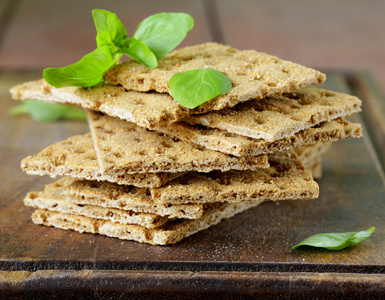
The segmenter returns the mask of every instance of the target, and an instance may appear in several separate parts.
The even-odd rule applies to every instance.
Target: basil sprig
[[[192,109],[220,95],[228,92],[232,87],[230,80],[222,73],[216,70],[209,68],[203,69],[196,69],[176,74],[171,78],[169,83],[170,93],[177,102],[186,107]]]
[[[32,119],[38,122],[52,122],[56,121],[60,119],[75,120],[79,120],[83,121],[86,120],[86,116],[85,112],[81,109],[74,107],[46,102],[38,100],[23,100],[21,105],[17,106],[11,108],[9,112],[12,116],[28,113],[31,115]]]
[[[340,250],[345,248],[351,246],[355,245],[367,239],[372,234],[376,227],[372,227],[367,230],[358,232],[334,233],[327,233],[317,234],[309,237],[304,240],[291,248],[296,249],[301,246],[305,246],[318,247],[327,249],[332,250]]]
[[[138,26],[133,36],[128,38],[126,29],[116,15],[106,10],[94,9],[92,13],[97,33],[96,39],[97,49],[86,55],[76,63],[62,68],[48,68],[43,71],[43,76],[48,83],[57,88],[69,86],[88,87],[94,86],[102,82],[104,73],[118,63],[122,55],[126,55],[151,69],[158,67],[158,59],[170,52],[181,43],[188,33],[194,26],[194,20],[190,15],[183,13],[161,13],[153,15],[143,20]],[[180,104],[189,108],[194,108],[220,95],[228,92],[232,86],[230,80],[221,72],[208,68],[188,71],[174,75],[169,82],[171,95]]]
[[[158,59],[159,58],[165,55],[177,47],[185,38],[188,32],[192,30],[194,26],[194,22],[193,18],[186,14],[180,13],[160,13],[155,15],[154,15],[147,18],[142,21],[137,28],[133,36],[136,39],[141,41],[148,46]]]
[[[94,9],[92,13],[97,33],[96,39],[97,49],[86,55],[79,61],[71,65],[61,68],[48,68],[43,71],[43,76],[48,83],[57,88],[68,86],[73,86],[88,87],[93,86],[103,81],[103,74],[116,64],[120,59],[122,55],[126,55],[152,69],[158,66],[157,59],[163,56],[174,49],[184,38],[194,25],[194,20],[190,15],[183,13],[161,13],[148,17],[140,23],[132,37],[128,38],[126,29],[116,15],[106,10]]]

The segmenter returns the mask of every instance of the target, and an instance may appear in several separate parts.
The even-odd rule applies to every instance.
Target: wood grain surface
[[[359,96],[363,101],[363,112],[349,119],[363,124],[364,134],[362,138],[336,142],[325,156],[323,162],[323,177],[319,180],[320,196],[317,200],[269,202],[234,217],[171,246],[154,246],[88,234],[83,234],[35,225],[29,220],[33,209],[23,206],[22,198],[31,190],[40,190],[54,178],[25,175],[20,168],[22,158],[38,152],[46,146],[76,134],[89,132],[86,122],[62,121],[50,124],[36,123],[27,115],[11,117],[7,110],[18,103],[10,99],[9,88],[22,82],[40,78],[42,67],[67,64],[94,47],[93,27],[90,12],[93,7],[110,9],[125,17],[123,23],[131,28],[146,16],[159,11],[183,11],[194,15],[197,26],[183,45],[212,41],[222,41],[238,48],[252,48],[277,54],[311,66],[332,66],[318,63],[323,60],[337,61],[341,56],[331,57],[333,51],[325,48],[328,54],[320,60],[313,44],[308,52],[297,42],[301,39],[300,24],[291,24],[298,30],[292,43],[282,35],[282,28],[301,17],[301,13],[295,11],[281,0],[279,4],[242,0],[235,7],[232,1],[130,1],[130,6],[124,1],[113,1],[112,9],[106,1],[71,1],[75,6],[66,5],[64,1],[18,0],[0,2],[0,49],[0,295],[4,299],[25,298],[121,298],[133,296],[148,298],[154,295],[164,299],[197,297],[243,299],[262,295],[264,299],[288,298],[295,299],[324,299],[332,297],[350,299],[381,299],[385,291],[385,174],[385,97],[375,78],[370,73],[351,71],[349,58],[359,56],[353,51],[343,64],[334,66],[344,67],[345,72],[330,70],[324,87]],[[323,232],[339,232],[365,230],[372,226],[377,227],[371,238],[360,244],[337,252],[306,248],[291,250],[292,246],[312,234]],[[329,38],[337,39],[331,28],[317,31],[325,44]],[[273,33],[270,39],[260,27],[264,24],[257,16],[269,16],[268,31]],[[380,61],[371,44],[367,51],[373,56],[364,58],[369,65]],[[338,3],[336,16],[347,18]],[[318,5],[320,19],[327,6]],[[373,1],[370,8],[382,7],[379,1]],[[354,8],[364,7],[358,1],[351,1]],[[283,16],[283,9],[287,9],[291,14]],[[372,20],[377,20],[379,13],[375,13]],[[279,39],[286,45],[280,48]],[[365,29],[375,25],[366,24]],[[307,23],[312,18],[306,15]]]
[[[107,277],[112,287],[118,287],[124,279],[134,286],[146,283],[150,285],[151,274],[156,274],[165,288],[151,291],[163,293],[170,287],[167,278],[180,282],[178,292],[183,294],[192,289],[198,295],[210,287],[224,291],[224,286],[231,285],[230,291],[249,292],[262,283],[277,284],[278,292],[287,292],[289,282],[312,284],[313,290],[334,283],[339,283],[334,287],[341,292],[346,284],[350,290],[358,280],[363,283],[356,287],[371,286],[373,295],[384,288],[385,258],[383,250],[385,246],[384,226],[385,220],[383,168],[366,123],[361,114],[350,118],[364,125],[364,138],[336,142],[325,156],[323,177],[319,180],[320,196],[318,200],[302,201],[283,201],[275,203],[267,203],[224,221],[208,230],[198,233],[172,246],[154,246],[88,234],[83,234],[35,225],[29,219],[33,209],[23,206],[22,199],[28,191],[42,188],[54,179],[23,174],[19,167],[21,158],[39,151],[45,146],[70,136],[88,131],[86,123],[64,121],[51,124],[36,123],[27,116],[10,117],[6,111],[16,103],[9,98],[8,89],[15,84],[40,77],[37,73],[4,72],[0,75],[1,119],[1,156],[2,166],[0,174],[0,242],[1,288],[19,293],[38,279],[38,285],[55,286],[55,278],[64,276],[71,286],[75,278],[89,291],[96,292],[96,288],[81,270],[89,270],[97,281]],[[363,243],[337,252],[306,248],[294,251],[290,247],[310,235],[322,232],[339,232],[365,230],[371,226],[377,227],[372,237]],[[339,74],[329,74],[324,87],[339,91],[352,93],[346,77]],[[377,89],[370,86],[360,86],[369,94]],[[194,280],[202,281],[203,290],[193,285]],[[382,104],[383,99],[370,100]],[[293,295],[302,290],[298,287],[298,291],[290,290]],[[51,270],[56,270],[50,282]],[[211,276],[201,278],[207,271]],[[267,293],[267,286],[259,292]],[[221,274],[218,278],[209,272]],[[120,271],[119,276],[115,277],[115,271]],[[247,281],[254,282],[251,287]],[[160,274],[168,274],[164,278]]]

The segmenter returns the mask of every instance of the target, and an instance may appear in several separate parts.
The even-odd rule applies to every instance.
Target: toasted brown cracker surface
[[[182,140],[190,141],[201,146],[235,156],[250,156],[276,152],[306,145],[321,144],[327,142],[335,141],[352,137],[356,138],[360,137],[362,133],[360,124],[355,124],[340,118],[334,120],[323,122],[314,127],[308,128],[295,133],[294,134],[272,142],[268,142],[262,139],[256,139],[228,132],[228,131],[196,125],[195,126],[182,122],[175,123],[157,130],[170,136],[178,138]]]
[[[303,87],[322,83],[325,79],[325,75],[312,69],[290,62],[282,60],[274,56],[252,50],[241,51],[228,46],[214,43],[206,43],[173,51],[159,60],[159,66],[151,70],[134,61],[128,61],[117,65],[105,74],[106,81],[112,84],[119,84],[130,90],[145,91],[150,91],[154,90],[163,93],[170,93],[168,84],[171,77],[177,73],[200,68],[212,68],[224,73],[231,81],[233,88],[226,94],[217,97],[193,110],[200,113],[211,110],[216,110],[252,99],[260,99],[273,94],[280,94],[288,92],[293,92]]]
[[[220,111],[212,112],[205,114],[191,116],[185,119],[185,122],[195,125],[196,124],[217,128],[230,132],[258,139],[263,139],[270,142],[292,135],[297,132],[313,126],[322,122],[359,112],[360,110],[361,102],[357,97],[325,90],[313,88],[306,88],[290,94],[276,95],[257,101],[249,101],[238,105],[232,108],[227,108]]]
[[[163,125],[172,123],[185,117],[191,113],[188,109],[180,105],[167,94],[153,93],[143,93],[132,91],[127,91],[123,87],[104,84],[89,88],[66,87],[57,89],[42,80],[27,82],[14,87],[10,90],[13,98],[17,100],[34,99],[57,103],[75,105],[90,110],[100,111],[113,116],[129,121],[133,122],[140,126],[152,129]]]
[[[122,175],[132,173],[148,173],[171,172],[173,173],[189,171],[208,172],[214,170],[220,170],[224,171],[232,169],[243,170],[262,168],[268,167],[267,155],[240,157],[233,157],[217,151],[205,149],[191,143],[173,139],[167,136],[146,129],[120,119],[94,112],[89,112],[89,120],[96,151],[99,163],[104,174]]]
[[[56,189],[61,194],[66,196],[66,200],[78,205],[90,205],[144,213],[154,214],[171,218],[179,218],[196,219],[202,216],[204,209],[204,205],[200,204],[172,205],[161,204],[155,203],[151,196],[150,190],[146,188],[137,188],[133,186],[119,185],[103,181],[99,182],[72,178],[67,177],[49,186],[52,189]]]
[[[180,219],[167,223],[160,227],[152,229],[145,228],[141,226],[116,223],[105,220],[100,220],[83,216],[73,215],[39,209],[34,212],[32,219],[34,223],[63,229],[104,235],[119,238],[125,240],[130,240],[157,245],[161,245],[174,244],[183,239],[197,232],[208,228],[218,223],[222,220],[233,216],[252,207],[259,205],[263,201],[246,201],[238,203],[230,203],[214,204],[207,208],[205,212],[201,218],[194,220],[182,220]]]
[[[155,202],[176,204],[191,203],[234,202],[253,200],[269,200],[310,199],[318,197],[318,185],[312,178],[310,173],[305,169],[302,163],[293,152],[280,152],[269,155],[270,167],[265,169],[259,169],[255,171],[236,171],[220,172],[216,171],[205,174],[191,173],[170,182],[167,185],[157,188],[150,189]]]
[[[48,185],[44,191],[39,191],[29,192],[24,199],[24,203],[25,205],[37,208],[74,215],[84,216],[102,220],[110,220],[111,222],[115,222],[123,224],[134,224],[142,226],[146,228],[156,228],[166,223],[169,219],[166,217],[162,217],[155,214],[145,213],[139,213],[120,209],[100,207],[88,204],[77,204],[67,201],[66,196],[63,195],[61,191],[62,189],[58,187],[58,184]]]
[[[140,126],[152,129],[176,122],[191,114],[202,113],[235,105],[240,102],[252,99],[260,99],[269,95],[295,91],[303,87],[321,83],[325,80],[325,75],[317,71],[289,62],[283,61],[269,55],[252,51],[239,51],[227,46],[215,44],[204,44],[176,51],[160,60],[159,68],[150,70],[134,62],[120,64],[106,75],[106,79],[114,84],[121,80],[125,82],[126,87],[108,84],[101,84],[91,88],[66,87],[57,89],[51,86],[43,80],[28,82],[11,88],[12,97],[19,100],[32,99],[75,105],[88,109],[100,111],[113,116],[133,122]],[[229,76],[234,86],[230,92],[204,104],[195,109],[189,109],[180,105],[168,94],[164,93],[168,88],[168,82],[172,75],[187,69],[211,66],[222,71]],[[134,84],[127,87],[131,77],[134,78]],[[145,91],[147,92],[138,92],[134,90]]]
[[[306,167],[312,165],[316,163],[320,163],[320,158],[322,154],[329,150],[332,144],[333,143],[319,143],[309,146],[304,146],[293,148],[293,150],[298,156]]]
[[[320,179],[322,176],[323,171],[322,168],[322,159],[320,158],[315,160],[319,162],[317,162],[311,165],[306,166],[306,167],[311,173],[314,179]]]
[[[114,182],[119,184],[132,185],[139,187],[149,187],[160,186],[170,180],[182,175],[183,173],[122,174],[121,175],[111,174],[105,174],[101,172],[98,163],[91,134],[75,136],[54,144],[42,150],[40,153],[24,158],[21,163],[22,170],[28,174],[33,175],[48,175],[52,177],[63,176],[69,176],[91,180],[100,180]]]

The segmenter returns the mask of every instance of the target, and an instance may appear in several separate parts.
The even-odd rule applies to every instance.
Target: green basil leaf
[[[319,247],[331,250],[339,250],[360,243],[366,239],[372,234],[376,227],[372,227],[367,230],[358,232],[336,233],[326,233],[318,234],[311,236],[307,238],[297,245],[293,246],[293,249],[296,249],[301,246],[306,246]]]
[[[148,46],[153,53],[159,58],[165,55],[177,47],[183,40],[187,34],[194,26],[194,20],[190,15],[183,13],[160,13],[151,16],[143,20],[138,26],[133,36],[135,39],[139,40]]]
[[[218,96],[218,95],[227,93],[232,87],[230,80],[222,73],[216,70],[208,68],[203,69],[196,69],[176,74],[170,79],[169,84],[170,92],[174,99],[175,100],[182,105],[191,109],[196,107]]]
[[[56,121],[60,119],[79,120],[86,120],[86,115],[84,111],[78,108],[59,104],[49,103],[43,101],[35,100],[24,100],[21,105],[14,107],[10,110],[10,114],[14,116],[25,113],[29,113],[33,120],[40,122],[52,122]]]
[[[104,46],[108,46],[114,54],[119,52],[119,50],[128,38],[126,29],[123,25],[119,18],[115,14],[110,12],[106,10],[98,9],[93,9],[92,13],[95,25],[97,32],[96,42],[98,48]]]
[[[117,63],[121,56],[120,54],[114,56],[108,46],[103,46],[84,56],[80,61],[68,66],[60,68],[48,68],[43,71],[43,77],[48,83],[57,88],[69,86],[91,87],[103,81],[103,76],[105,72]]]
[[[122,53],[130,57],[146,66],[147,68],[152,69],[157,67],[158,65],[157,59],[153,52],[149,49],[149,47],[140,41],[135,39],[136,38],[130,38],[128,42],[129,46],[123,49],[121,49]]]

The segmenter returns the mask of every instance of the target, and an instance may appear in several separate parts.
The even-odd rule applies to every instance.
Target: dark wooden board
[[[70,122],[66,121],[49,124],[36,123],[27,116],[10,117],[7,112],[10,107],[19,103],[11,100],[8,90],[13,85],[39,77],[39,73],[3,72],[0,76],[0,118],[1,140],[0,157],[1,161],[0,178],[0,290],[6,295],[20,295],[33,290],[41,296],[47,290],[54,290],[58,293],[65,291],[73,293],[81,291],[89,295],[108,295],[133,292],[140,296],[151,292],[160,295],[201,295],[214,293],[231,294],[291,295],[305,298],[311,295],[322,295],[326,297],[332,293],[343,293],[347,297],[354,292],[376,296],[385,291],[385,233],[385,182],[384,169],[380,159],[384,154],[383,149],[377,148],[372,123],[363,118],[364,112],[350,119],[362,123],[364,131],[363,138],[336,142],[324,157],[323,176],[319,181],[320,197],[316,200],[267,203],[224,221],[209,229],[196,234],[171,247],[154,246],[89,234],[83,234],[35,225],[29,219],[33,209],[23,206],[22,199],[28,191],[42,189],[46,183],[53,182],[52,178],[26,175],[19,169],[20,160],[25,156],[36,153],[46,146],[70,136],[87,132],[88,128],[86,122]],[[371,226],[377,227],[373,236],[361,244],[336,252],[306,248],[294,251],[290,247],[310,235],[322,232],[339,232],[365,230]],[[379,114],[383,113],[383,99],[372,81],[370,85],[366,75],[330,73],[325,88],[351,93],[361,93],[367,107],[366,95],[370,93],[371,106],[376,105]],[[380,127],[374,130],[379,135]]]

